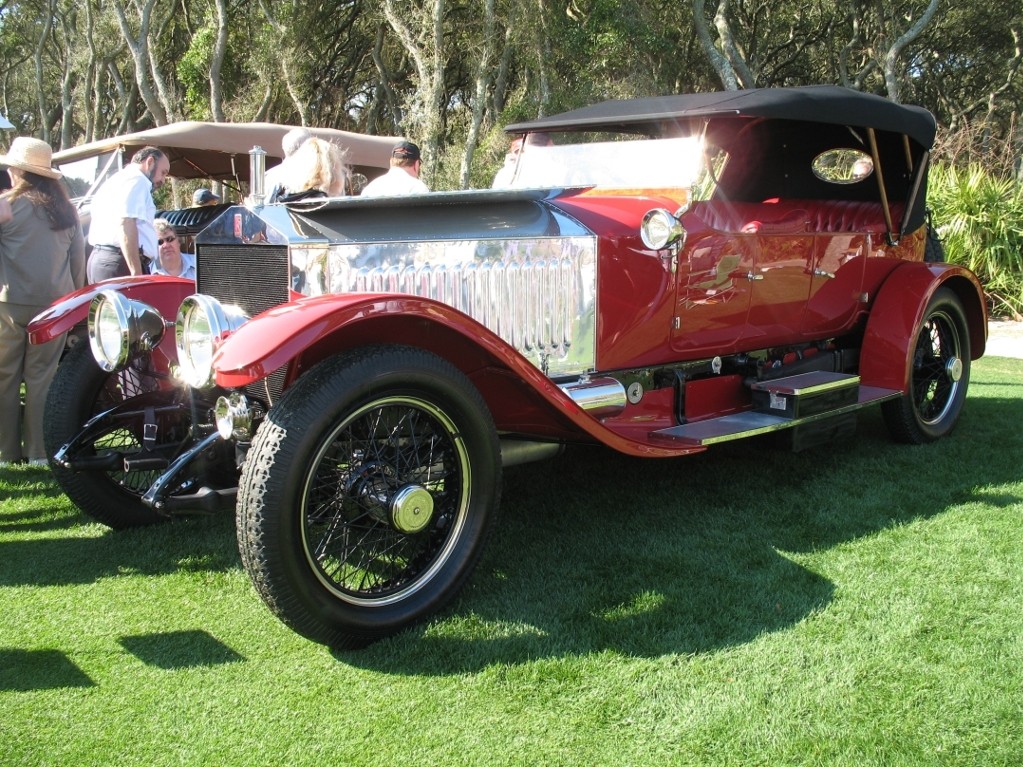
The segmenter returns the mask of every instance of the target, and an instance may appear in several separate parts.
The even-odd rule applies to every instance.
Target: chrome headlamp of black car
[[[181,380],[192,387],[201,388],[208,386],[213,380],[213,355],[222,342],[250,318],[238,306],[224,306],[210,296],[195,294],[185,299],[179,308],[175,324],[175,339]]]
[[[656,208],[647,212],[642,220],[640,232],[642,241],[646,247],[655,250],[659,250],[676,245],[680,247],[684,244],[686,232],[677,216],[662,208]],[[682,215],[683,209],[677,215]]]
[[[127,365],[135,355],[150,351],[161,341],[166,328],[166,322],[156,309],[142,302],[130,299],[113,290],[105,290],[94,297],[90,305],[88,320],[88,335],[93,356],[103,371],[111,372],[121,369]]]

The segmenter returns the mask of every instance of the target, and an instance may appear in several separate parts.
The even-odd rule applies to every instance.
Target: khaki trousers
[[[42,345],[32,345],[25,329],[33,317],[47,307],[0,302],[0,462],[15,462],[25,458],[31,460],[47,458],[43,437],[43,416],[47,392],[56,372],[67,334]],[[21,408],[20,386],[23,381],[26,389],[24,415]]]

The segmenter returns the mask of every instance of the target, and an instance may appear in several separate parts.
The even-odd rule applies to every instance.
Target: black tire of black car
[[[72,346],[62,359],[48,392],[44,417],[44,444],[50,457],[82,429],[83,425],[106,405],[97,405],[100,395],[113,374],[103,371],[94,360],[88,342],[79,342]],[[104,470],[72,471],[50,460],[50,464],[55,478],[63,491],[83,512],[97,521],[114,529],[126,529],[154,524],[167,520],[141,502],[141,493],[127,489],[132,483],[125,484]],[[106,392],[119,391],[116,387],[107,387]]]
[[[924,444],[945,436],[953,430],[961,414],[970,378],[970,344],[967,320],[960,299],[950,290],[942,287],[931,297],[910,351],[911,376],[909,393],[896,400],[889,400],[881,405],[888,431],[896,441],[912,444]],[[957,361],[961,367],[956,378],[951,372]]]
[[[463,373],[446,361],[422,349],[400,346],[371,346],[326,359],[305,373],[277,402],[258,429],[244,464],[239,490],[236,523],[241,560],[267,607],[295,632],[336,649],[354,649],[417,624],[450,602],[470,576],[495,526],[500,499],[501,477],[500,451],[495,428],[484,399]],[[384,513],[411,487],[413,495],[429,488],[430,523],[422,529],[404,530]]]

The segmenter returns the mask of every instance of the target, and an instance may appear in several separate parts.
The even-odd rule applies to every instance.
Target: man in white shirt
[[[490,187],[495,189],[511,187],[516,184],[516,177],[520,156],[531,147],[551,147],[553,143],[548,133],[532,133],[524,136],[519,136],[513,139],[506,154],[504,165],[498,171]]]
[[[511,187],[519,157],[524,139],[520,136],[514,139],[511,143],[505,157],[504,163],[495,176],[492,182],[491,188],[498,189]]]
[[[378,197],[429,193],[429,188],[419,177],[422,164],[420,151],[417,145],[408,141],[402,141],[393,148],[390,163],[390,168],[388,172],[370,182],[361,192],[361,197]]]
[[[169,172],[170,165],[167,157],[159,148],[148,146],[137,151],[129,164],[107,179],[98,190],[90,205],[91,215],[88,240],[93,250],[88,259],[87,276],[89,284],[113,277],[144,274],[143,258],[151,261],[158,257],[157,237],[153,224],[156,213],[152,192],[163,184]]]

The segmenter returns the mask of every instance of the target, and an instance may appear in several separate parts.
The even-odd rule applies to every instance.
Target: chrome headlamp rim
[[[215,403],[214,412],[214,419],[219,434],[223,440],[233,439],[241,441],[247,441],[251,440],[253,429],[253,414],[246,397],[241,392],[232,392],[228,395],[219,397]]]
[[[88,337],[93,356],[100,368],[106,372],[113,372],[124,368],[137,353],[151,351],[162,339],[167,325],[159,311],[143,302],[130,299],[115,290],[107,289],[99,292],[90,303],[88,315]],[[113,345],[105,334],[112,328],[103,315],[113,310],[117,336]]]
[[[640,228],[640,236],[645,246],[652,250],[662,250],[684,240],[685,230],[677,216],[664,208],[655,208],[648,211],[643,217]],[[684,208],[680,208],[680,213],[684,211]]]
[[[202,294],[193,294],[185,299],[179,307],[175,322],[175,340],[180,376],[184,382],[195,388],[205,388],[213,383],[213,355],[222,343],[239,327],[249,319],[239,307],[223,305],[213,297]],[[199,328],[199,322],[206,326]]]

